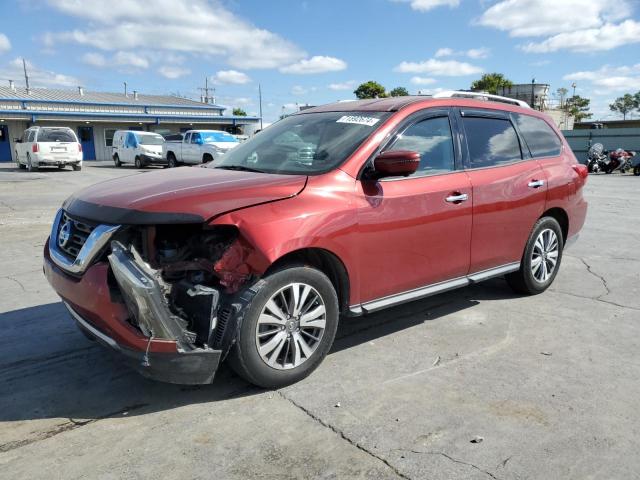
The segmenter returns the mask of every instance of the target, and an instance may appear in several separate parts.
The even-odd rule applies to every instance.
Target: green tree
[[[481,78],[472,82],[471,87],[471,91],[483,91],[492,94],[497,94],[500,87],[511,87],[514,83],[506,78],[503,74],[494,72],[494,73],[483,74]]]
[[[408,96],[409,92],[406,88],[402,87],[396,87],[389,92],[389,96],[392,97]]]
[[[236,116],[247,116],[247,115],[246,111],[240,108],[234,108],[232,112],[233,115]]]
[[[383,98],[387,96],[385,89],[380,83],[373,81],[370,81],[360,84],[357,89],[353,92],[359,100],[360,99]]]
[[[638,108],[639,104],[638,100],[640,99],[640,91],[636,95],[626,94],[621,97],[618,97],[613,103],[609,105],[611,111],[620,113],[623,115],[623,119],[627,120],[626,119],[627,114],[634,110]]]
[[[577,95],[567,98],[565,105],[569,114],[574,117],[574,121],[577,123],[581,122],[584,119],[590,118],[593,114],[588,112],[590,107],[590,99],[584,98]]]

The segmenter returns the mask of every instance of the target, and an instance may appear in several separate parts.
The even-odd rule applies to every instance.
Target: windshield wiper
[[[264,171],[257,169],[245,166],[239,165],[220,165],[222,166],[217,166],[213,168],[222,169],[251,172],[260,173],[265,173]]]

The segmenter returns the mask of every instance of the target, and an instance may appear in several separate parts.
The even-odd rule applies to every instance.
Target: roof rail
[[[511,98],[491,94],[484,92],[452,91],[444,91],[434,94],[431,98],[471,98],[475,99],[505,103],[519,106],[523,108],[531,108],[529,104],[523,101]]]

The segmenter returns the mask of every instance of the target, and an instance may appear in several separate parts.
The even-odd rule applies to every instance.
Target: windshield
[[[249,169],[266,173],[311,175],[330,171],[345,161],[365,139],[369,137],[391,113],[385,112],[324,112],[294,115],[284,118],[228,152],[208,168]]]
[[[201,137],[204,143],[230,142],[237,142],[236,138],[230,134],[225,132],[200,132]]]
[[[160,135],[136,135],[138,142],[138,144],[143,145],[162,145],[164,142],[164,138]]]
[[[37,141],[40,142],[78,142],[73,131],[67,128],[42,128],[38,130]]]

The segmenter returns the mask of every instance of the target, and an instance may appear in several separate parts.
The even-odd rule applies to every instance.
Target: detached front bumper
[[[48,281],[60,296],[79,328],[89,337],[117,352],[126,363],[146,377],[165,382],[181,384],[202,384],[211,383],[223,355],[224,351],[210,348],[199,348],[186,346],[184,338],[156,338],[152,335],[146,336],[130,322],[132,315],[127,305],[120,300],[113,298],[113,286],[109,284],[109,265],[103,261],[88,267],[81,277],[72,276],[65,272],[52,261],[49,251],[49,240],[44,249],[44,273]]]

